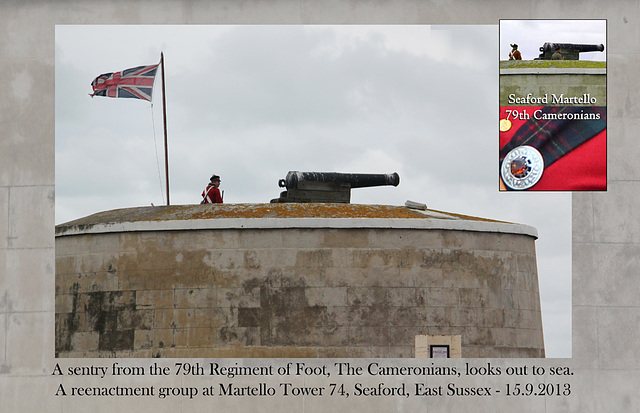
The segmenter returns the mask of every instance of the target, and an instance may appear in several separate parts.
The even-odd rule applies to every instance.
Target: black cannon
[[[273,203],[295,202],[306,203],[316,202],[321,203],[350,203],[350,189],[377,186],[397,186],[400,179],[398,173],[386,174],[370,174],[325,172],[309,172],[289,171],[284,179],[280,179],[278,183],[280,187],[286,187],[287,191],[281,192],[280,197],[271,201]]]
[[[597,45],[593,44],[582,44],[560,43],[545,43],[539,49],[541,53],[538,58],[533,59],[536,60],[579,60],[579,53],[587,52],[604,51],[604,45],[602,44]],[[557,52],[560,54],[555,58],[552,56]]]

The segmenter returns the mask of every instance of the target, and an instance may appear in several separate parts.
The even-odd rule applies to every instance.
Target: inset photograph
[[[499,187],[501,191],[603,191],[607,189],[606,88],[606,20],[500,20],[500,35]]]

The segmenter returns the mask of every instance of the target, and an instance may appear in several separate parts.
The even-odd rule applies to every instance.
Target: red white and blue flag
[[[120,72],[102,74],[95,78],[91,84],[94,92],[89,96],[102,96],[116,98],[136,98],[151,101],[154,81],[159,64],[156,65],[142,66],[123,70]]]

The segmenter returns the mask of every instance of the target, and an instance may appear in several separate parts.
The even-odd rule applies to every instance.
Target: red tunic
[[[204,191],[202,192],[202,196],[204,199],[204,203],[223,203],[222,197],[219,189],[212,185],[208,185]]]

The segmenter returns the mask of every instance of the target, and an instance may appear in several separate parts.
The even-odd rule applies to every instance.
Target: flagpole
[[[161,60],[160,60],[162,72],[162,96],[163,110],[164,132],[165,160],[166,189],[167,201],[167,205],[170,205],[169,192],[169,182],[168,159],[168,154],[167,131],[166,106],[165,80],[165,73],[163,52],[161,52]]]

